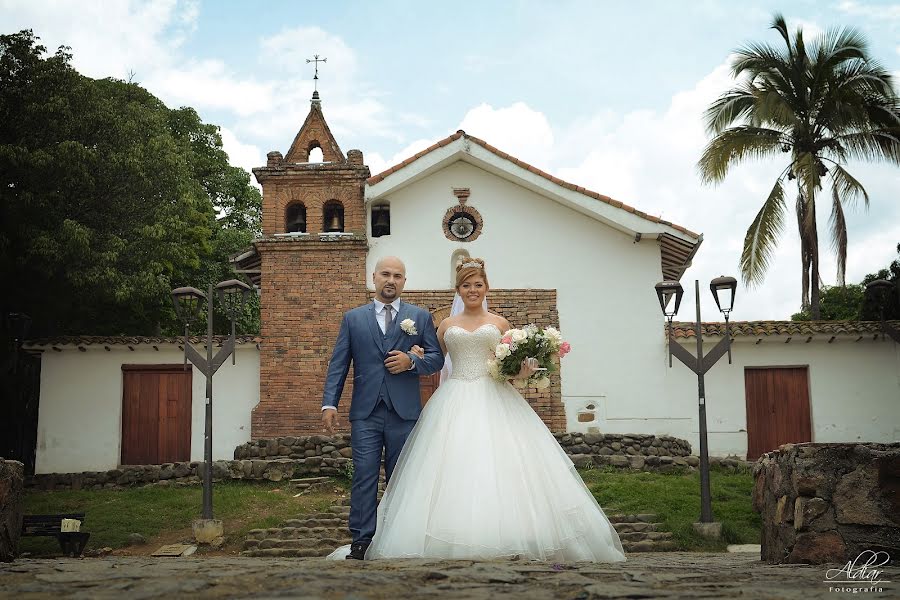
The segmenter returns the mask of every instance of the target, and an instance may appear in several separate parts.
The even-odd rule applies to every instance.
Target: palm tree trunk
[[[813,320],[819,320],[821,317],[820,294],[819,259],[817,227],[816,225],[815,204],[811,202],[808,209],[812,212],[811,217],[811,231],[809,232],[810,270],[809,277],[811,286],[810,291],[810,315]]]
[[[810,265],[809,240],[808,233],[804,228],[806,208],[802,194],[798,194],[796,205],[797,220],[800,243],[801,244],[802,280],[801,311],[808,311],[810,306]]]

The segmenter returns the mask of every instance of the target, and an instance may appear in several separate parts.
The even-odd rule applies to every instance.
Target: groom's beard
[[[385,299],[392,300],[396,299],[397,295],[396,288],[392,288],[385,286],[381,291],[381,296]]]

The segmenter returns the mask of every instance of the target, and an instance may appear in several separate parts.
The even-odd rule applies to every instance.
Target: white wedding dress
[[[496,381],[488,374],[488,364],[502,334],[495,325],[485,324],[471,332],[454,325],[446,329],[444,340],[453,363],[453,374],[435,392],[423,410],[402,451],[395,470],[377,510],[377,530],[365,558],[397,558],[490,559],[516,556],[543,561],[625,561],[619,537],[563,450],[530,405],[509,383]],[[349,547],[336,550],[329,558],[344,558]]]

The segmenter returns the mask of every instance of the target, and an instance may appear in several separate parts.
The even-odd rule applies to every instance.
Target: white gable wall
[[[407,289],[451,289],[451,257],[455,250],[466,249],[471,256],[484,258],[491,285],[495,288],[540,288],[557,290],[560,328],[574,350],[563,361],[562,393],[570,429],[598,425],[602,431],[634,432],[634,418],[647,419],[661,431],[671,428],[671,419],[684,413],[656,393],[646,393],[661,388],[667,373],[656,367],[665,361],[660,311],[653,286],[662,279],[658,242],[648,238],[636,244],[632,237],[545,197],[460,160],[389,195],[392,235],[372,239],[367,264],[370,274],[379,258],[389,255],[401,256],[407,266]],[[483,233],[474,241],[466,243],[449,241],[440,227],[446,210],[458,203],[451,190],[455,187],[470,187],[469,205],[478,210],[484,221]],[[577,424],[577,412],[589,403],[598,407],[599,423]]]
[[[86,346],[85,353],[69,346],[61,352],[47,350],[42,354],[41,381],[36,458],[36,473],[98,471],[118,468],[121,455],[123,384],[122,364],[174,364],[183,362],[183,353],[175,346],[159,346],[160,351],[138,344],[133,352],[122,346],[110,346],[111,352],[95,346]],[[230,359],[220,368],[213,380],[213,459],[232,460],[235,447],[250,440],[250,412],[259,400],[259,352],[254,345],[240,345],[236,352],[236,365],[232,366]],[[205,422],[205,378],[197,369],[193,369],[192,384],[191,461],[203,460],[203,441]]]

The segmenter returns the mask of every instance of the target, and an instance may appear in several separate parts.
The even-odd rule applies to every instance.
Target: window
[[[344,232],[344,207],[338,200],[329,200],[323,207],[323,231],[328,232]]]
[[[306,232],[306,209],[304,204],[300,202],[296,202],[289,205],[286,210],[285,221],[285,232],[289,233],[300,232]]]
[[[390,225],[390,209],[389,204],[385,203],[371,206],[371,225],[372,237],[379,237],[391,234]]]

